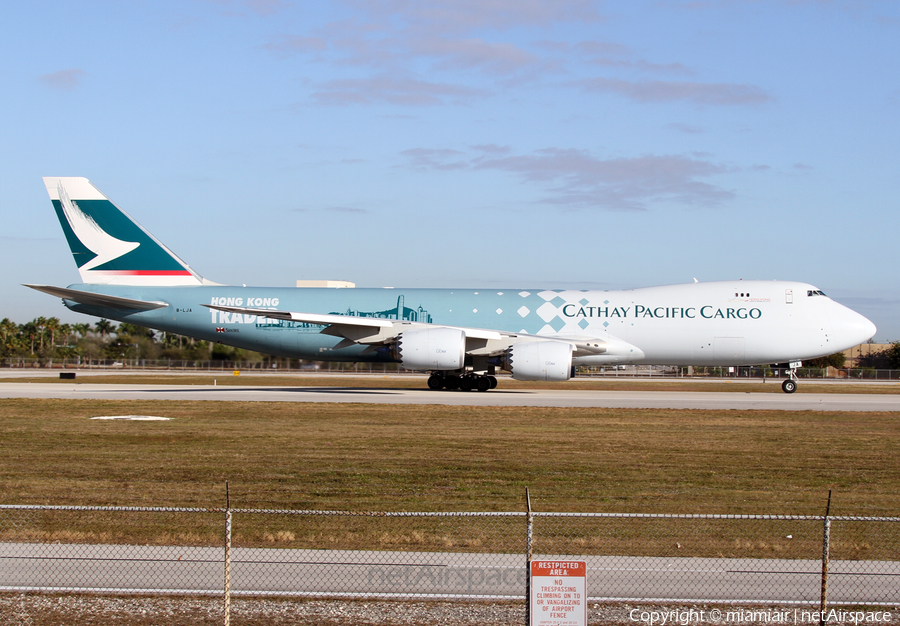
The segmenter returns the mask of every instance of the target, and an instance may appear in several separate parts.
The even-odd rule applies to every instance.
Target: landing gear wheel
[[[445,380],[445,388],[448,390],[455,390],[460,388],[460,378],[457,376],[448,376]]]
[[[475,381],[475,385],[476,389],[480,392],[484,392],[488,391],[491,387],[491,382],[487,376],[478,376]]]
[[[797,388],[797,383],[793,380],[787,379],[782,382],[782,388],[784,392],[790,394],[795,392]]]
[[[442,389],[445,385],[445,380],[443,376],[432,374],[427,381],[427,386],[432,390],[438,390]]]
[[[469,376],[459,378],[459,389],[463,391],[472,391],[474,384],[474,382]]]
[[[489,379],[490,385],[490,389],[495,389],[497,386],[497,381],[496,377],[495,377],[491,375],[487,376],[488,381]]]

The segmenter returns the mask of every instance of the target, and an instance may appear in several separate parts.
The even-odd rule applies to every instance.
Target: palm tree
[[[62,337],[62,344],[68,347],[70,338],[73,333],[73,325],[66,323],[64,323],[59,326],[58,331]]]
[[[107,335],[115,330],[114,325],[105,319],[101,319],[95,323],[94,327],[97,332],[100,333],[101,337],[105,340]]]
[[[47,323],[47,319],[42,316],[34,319],[33,323],[39,336],[40,342],[40,349],[42,352],[44,345],[44,331]],[[32,354],[34,354],[33,343],[32,339]]]
[[[45,327],[50,333],[50,344],[51,350],[55,344],[55,336],[56,332],[60,330],[61,323],[59,319],[55,317],[50,317],[45,322]]]
[[[34,348],[35,340],[39,332],[36,323],[32,321],[21,326],[21,334],[30,341],[30,352],[33,357],[34,354]]]
[[[0,323],[0,335],[5,346],[10,337],[14,337],[18,331],[18,326],[8,318],[4,318]]]
[[[19,326],[13,322],[8,318],[4,318],[0,323],[0,336],[2,336],[2,343],[0,346],[4,353],[8,354],[12,352],[14,345],[17,341],[19,333]]]

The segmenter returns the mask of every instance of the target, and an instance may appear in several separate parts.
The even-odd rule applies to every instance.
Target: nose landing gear
[[[790,394],[795,392],[798,384],[797,379],[796,370],[803,364],[799,361],[795,361],[790,363],[787,371],[789,378],[783,381],[782,386],[782,390],[786,393]]]

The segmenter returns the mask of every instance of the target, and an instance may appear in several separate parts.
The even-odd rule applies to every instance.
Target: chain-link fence
[[[227,602],[230,595],[382,598],[525,599],[529,559],[579,559],[587,562],[587,593],[590,601],[632,601],[792,603],[833,604],[897,604],[900,600],[900,518],[750,515],[698,515],[520,512],[449,513],[350,512],[236,509],[177,509],[125,507],[64,507],[1,505],[0,510],[0,591],[58,591],[92,593],[222,595]]]
[[[594,600],[710,601],[780,603],[822,603],[823,570],[827,575],[827,599],[838,604],[873,603],[897,603],[900,595],[900,518],[748,515],[659,515],[534,513],[534,554],[587,560],[588,568],[588,595]],[[825,556],[825,522],[830,526],[829,549]]]
[[[222,594],[224,509],[186,509],[118,507],[1,506],[0,511],[0,591],[61,591],[131,593],[154,592]]]

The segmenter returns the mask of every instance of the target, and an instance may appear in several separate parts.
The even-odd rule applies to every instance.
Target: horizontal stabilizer
[[[167,302],[138,300],[96,293],[44,285],[25,284],[24,286],[67,300],[91,306],[99,306],[127,310],[147,311],[162,308],[169,306]]]

